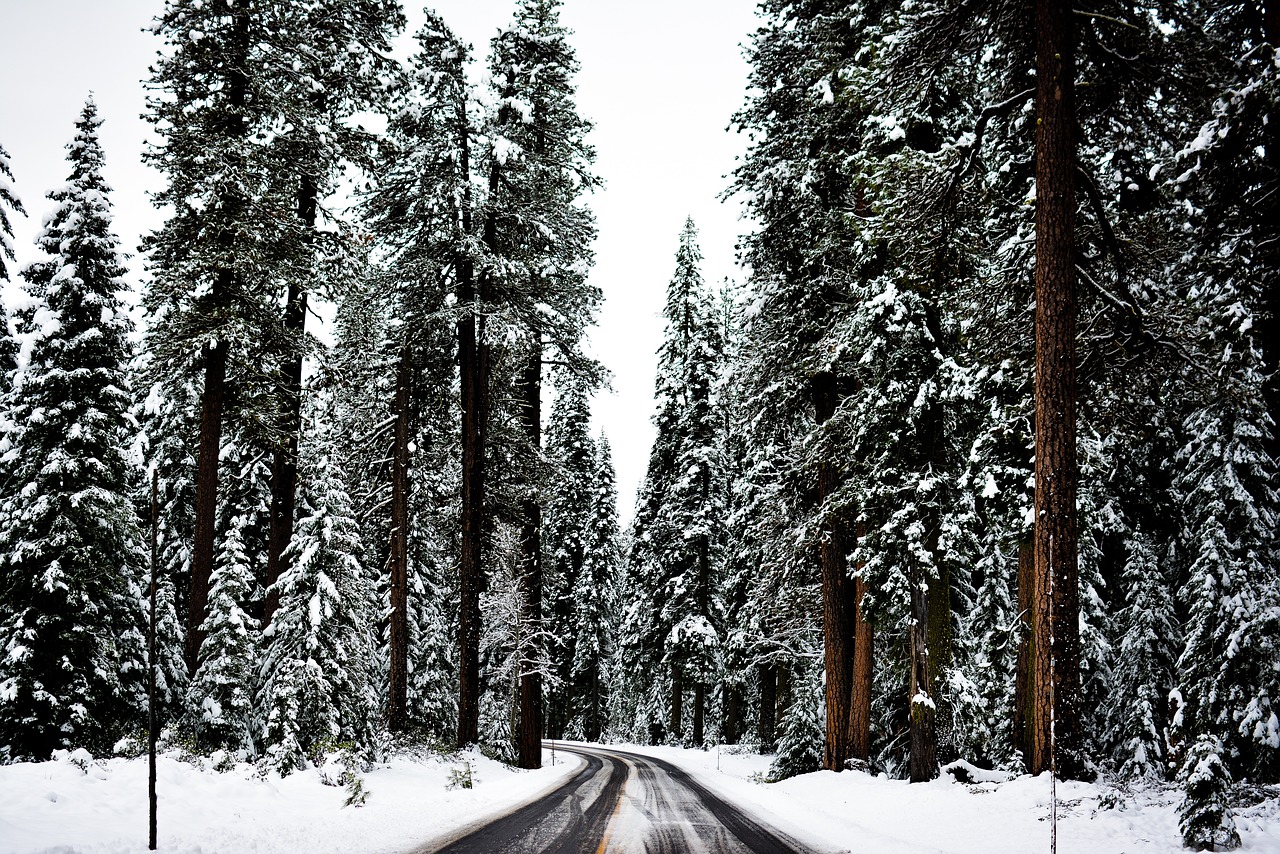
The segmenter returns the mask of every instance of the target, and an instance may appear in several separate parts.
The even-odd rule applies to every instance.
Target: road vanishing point
[[[816,850],[757,820],[712,792],[680,768],[656,758],[595,746],[556,744],[556,750],[577,755],[585,763],[570,779],[532,802],[421,849],[414,854],[656,854],[809,854]]]

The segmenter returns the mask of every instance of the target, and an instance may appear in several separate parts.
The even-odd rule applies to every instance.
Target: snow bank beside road
[[[243,765],[225,773],[199,768],[168,754],[158,760],[159,851],[171,854],[290,854],[309,852],[401,854],[487,814],[513,806],[560,782],[579,766],[577,761],[559,754],[557,766],[520,772],[471,751],[455,759],[394,757],[363,776],[369,799],[363,807],[343,807],[347,794],[342,787],[323,785],[317,772],[311,769],[282,778],[274,774],[259,775],[253,766]],[[107,759],[81,767],[68,759],[0,766],[0,854],[140,854],[147,850],[147,761],[143,759]],[[452,772],[468,762],[476,785],[471,789],[446,789]]]
[[[1013,854],[1050,850],[1050,782],[1047,774],[1034,778],[1025,776],[1003,783],[960,784],[949,775],[929,783],[915,784],[853,772],[816,772],[769,785],[752,780],[767,773],[771,757],[720,753],[718,771],[716,751],[614,744],[616,748],[664,759],[690,772],[697,780],[785,832],[846,851],[880,854]],[[1110,787],[1061,781],[1059,787],[1058,851],[1062,854],[1168,854],[1182,849],[1176,814],[1179,791],[1152,787],[1124,796],[1114,808],[1103,808],[1104,800],[1121,794]],[[1242,851],[1280,854],[1280,800],[1273,799],[1237,812],[1236,821],[1244,843]]]

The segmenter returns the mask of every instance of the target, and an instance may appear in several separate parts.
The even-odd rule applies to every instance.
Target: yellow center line
[[[596,854],[604,854],[607,850],[611,835],[612,828],[616,820],[621,808],[625,794],[626,786],[632,768],[631,764],[627,759],[620,757],[615,757],[622,760],[627,768],[627,775],[620,788],[615,808],[608,822],[600,843],[596,850]]]

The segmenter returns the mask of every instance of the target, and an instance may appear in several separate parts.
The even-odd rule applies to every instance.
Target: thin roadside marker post
[[[157,850],[156,740],[156,629],[157,570],[158,556],[158,471],[153,469],[151,489],[151,537],[149,609],[148,664],[149,675],[148,696],[148,757],[149,763],[148,786],[149,810],[149,850]]]

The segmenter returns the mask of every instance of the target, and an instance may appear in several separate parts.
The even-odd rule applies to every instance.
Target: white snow
[[[618,744],[619,749],[654,756],[681,766],[705,785],[759,819],[820,850],[885,854],[1014,854],[1050,850],[1050,778],[1022,776],[1006,782],[959,783],[949,774],[929,783],[912,784],[856,771],[811,773],[776,783],[759,782],[767,773],[772,756]],[[1059,781],[1058,851],[1063,854],[1164,854],[1183,850],[1175,812],[1181,791],[1170,787],[1153,787],[1124,793],[1109,785]],[[1242,851],[1280,854],[1280,800],[1272,799],[1235,813],[1243,843]]]
[[[158,850],[170,854],[295,854],[299,852],[406,852],[494,812],[505,811],[558,784],[579,766],[577,761],[558,753],[557,764],[533,771],[518,771],[472,751],[455,758],[393,758],[363,776],[369,799],[362,807],[345,807],[346,789],[324,784],[314,768],[282,778],[244,763],[224,773],[181,760],[175,751],[158,759]],[[0,854],[140,854],[147,850],[147,758],[93,760],[85,754],[64,754],[52,761],[0,766]],[[447,789],[451,771],[460,767],[469,761],[475,785],[473,789]]]

